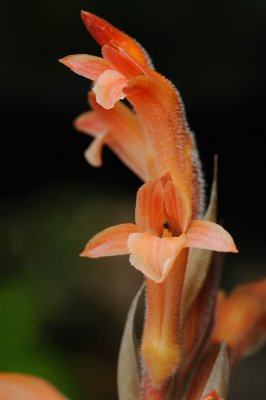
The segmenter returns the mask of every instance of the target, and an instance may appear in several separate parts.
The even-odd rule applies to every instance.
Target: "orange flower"
[[[182,196],[168,175],[160,179],[151,180],[143,185],[137,193],[136,210],[135,216],[137,224],[122,224],[108,228],[95,236],[88,243],[81,255],[92,258],[114,255],[131,254],[130,261],[133,266],[143,272],[145,276],[157,283],[164,281],[171,270],[182,249],[192,247],[227,252],[238,252],[230,234],[220,226],[212,222],[201,220],[191,220],[191,212],[188,208]]]

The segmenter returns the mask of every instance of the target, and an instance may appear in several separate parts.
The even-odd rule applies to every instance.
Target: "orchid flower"
[[[175,261],[183,249],[191,247],[227,252],[238,252],[231,235],[220,226],[212,222],[201,220],[192,220],[181,193],[179,193],[172,180],[168,175],[160,179],[154,179],[144,184],[137,193],[136,210],[135,214],[136,224],[122,224],[108,228],[95,236],[88,243],[81,255],[92,258],[114,255],[131,254],[130,261],[134,267],[143,272],[145,276],[157,283],[163,282],[167,277],[173,267]]]

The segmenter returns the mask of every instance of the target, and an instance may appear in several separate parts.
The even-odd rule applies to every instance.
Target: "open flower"
[[[144,184],[137,193],[136,210],[135,214],[136,224],[123,224],[108,228],[100,233],[90,240],[81,255],[93,258],[112,255],[131,254],[130,261],[133,266],[143,272],[145,276],[156,282],[163,282],[171,270],[176,259],[183,248],[193,247],[226,252],[238,252],[230,234],[220,226],[212,222],[201,220],[191,220],[191,212],[188,208],[182,196],[168,175],[160,179],[154,179]]]

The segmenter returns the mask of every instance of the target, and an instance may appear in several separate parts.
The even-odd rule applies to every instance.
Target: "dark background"
[[[84,161],[83,152],[89,143],[89,138],[73,130],[72,119],[87,109],[86,94],[90,87],[89,81],[76,75],[57,62],[57,58],[76,53],[100,54],[100,50],[84,28],[79,15],[81,9],[97,13],[134,37],[147,49],[157,70],[174,82],[182,95],[190,127],[195,132],[209,190],[214,153],[219,155],[219,215],[225,226],[233,235],[240,251],[239,255],[226,257],[223,285],[228,289],[236,284],[265,275],[265,84],[265,32],[266,2],[262,0],[233,0],[229,2],[197,1],[87,1],[73,0],[10,2],[2,1],[0,20],[0,72],[2,152],[1,187],[1,301],[0,369],[21,371],[40,375],[49,379],[71,398],[105,400],[115,399],[115,364],[123,323],[130,300],[141,281],[140,275],[128,266],[126,257],[100,261],[79,260],[78,254],[91,235],[104,227],[133,219],[135,192],[141,183],[106,149],[103,169],[93,169]],[[262,382],[264,354],[243,362],[232,381],[231,399],[263,398]]]

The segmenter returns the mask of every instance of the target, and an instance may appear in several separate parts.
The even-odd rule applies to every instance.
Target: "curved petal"
[[[110,227],[102,231],[94,236],[87,244],[80,256],[84,257],[95,258],[103,257],[108,256],[123,255],[129,253],[127,242],[129,235],[139,231],[135,224],[122,224]]]
[[[105,141],[112,150],[131,170],[143,180],[145,181],[157,174],[157,166],[156,166],[153,154],[153,150],[135,114],[126,106],[122,102],[116,103],[113,109],[107,110],[100,106],[96,101],[94,93],[89,93],[89,102],[91,106],[95,111],[98,117],[108,129],[109,133]]]
[[[123,90],[127,85],[128,80],[124,76],[118,72],[113,70],[109,69],[103,72],[96,82],[93,88],[93,91],[96,95],[96,99],[99,104],[106,109],[110,109],[114,107],[115,103],[125,97]]]
[[[186,242],[185,247],[194,247],[223,252],[232,252],[237,253],[238,251],[230,234],[223,228],[219,225],[209,221],[199,220],[193,220],[190,225],[185,235],[186,237]]]
[[[0,400],[17,400],[21,399],[26,400],[68,400],[64,396],[57,391],[57,389],[43,379],[33,376],[24,374],[14,373],[0,373]]]
[[[160,179],[156,179],[148,182],[141,186],[137,193],[135,217],[136,224],[142,232],[151,230],[152,231],[159,236],[161,236],[163,230],[164,214],[163,215],[164,207],[164,196],[163,187]]]
[[[176,258],[183,248],[184,240],[184,236],[176,237],[170,237],[160,238],[148,233],[132,233],[128,239],[128,247],[130,254],[130,262],[134,267],[142,272],[147,277],[157,283],[163,282],[171,270],[172,267]]]
[[[150,136],[155,152],[156,157],[160,170],[160,176],[164,175],[170,172],[172,179],[179,189],[184,195],[184,199],[187,203],[189,209],[193,210],[193,216],[198,214],[200,190],[202,183],[199,178],[199,174],[195,167],[196,152],[192,136],[187,125],[182,103],[178,93],[170,82],[163,78],[157,79],[146,76],[138,76],[130,81],[124,91],[129,101],[134,107],[140,119]]]
[[[108,132],[104,132],[97,135],[97,136],[86,150],[84,154],[85,158],[92,166],[96,167],[100,167],[102,164],[102,150],[103,146],[106,142],[106,138],[108,137]]]
[[[111,42],[111,43],[115,45],[123,48],[134,58],[141,63],[145,65],[151,65],[151,62],[146,52],[138,42],[123,32],[116,28],[104,19],[86,11],[82,11],[81,14],[82,19],[87,29],[100,46],[103,46]]]
[[[74,126],[77,130],[90,135],[95,136],[102,133],[102,132],[106,131],[106,125],[104,124],[104,120],[98,116],[96,112],[92,111],[88,111],[83,113],[76,118],[73,123]]]
[[[77,54],[73,55],[70,55],[58,60],[62,63],[68,67],[74,72],[84,77],[94,81],[97,80],[102,73],[110,68],[107,62],[102,58],[85,54]]]

